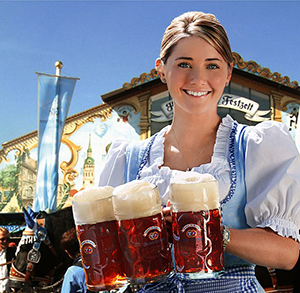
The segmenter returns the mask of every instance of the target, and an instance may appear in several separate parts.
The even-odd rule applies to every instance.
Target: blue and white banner
[[[33,204],[33,210],[36,212],[44,210],[52,212],[56,210],[57,200],[58,173],[59,151],[63,129],[68,112],[75,85],[78,78],[72,78],[38,73],[38,165],[36,187],[36,192]]]

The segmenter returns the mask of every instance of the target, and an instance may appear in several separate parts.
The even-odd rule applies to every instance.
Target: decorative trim
[[[137,86],[145,83],[152,80],[159,78],[159,76],[156,69],[153,69],[149,72],[151,73],[143,73],[138,77],[133,77],[130,83],[124,83],[123,85],[123,89],[127,90]]]
[[[141,172],[143,168],[147,163],[151,148],[157,135],[158,135],[158,131],[150,140],[147,145],[142,156],[142,159],[139,165],[137,174],[136,178],[138,181],[141,177]]]
[[[9,160],[6,156],[10,151],[15,150],[16,152],[16,156],[20,156],[24,153],[26,149],[27,149],[31,150],[33,145],[37,145],[38,140],[37,135],[37,131],[35,131],[28,134],[8,142],[2,144],[3,149],[0,150],[0,163],[1,165],[2,161],[8,162]]]
[[[292,98],[287,97],[283,97],[280,102],[280,110],[286,112],[287,110],[287,105],[291,103],[295,103],[300,104],[300,101]]]
[[[272,73],[269,68],[263,67],[254,61],[244,61],[242,57],[238,53],[234,52],[232,53],[233,59],[233,63],[234,67],[261,77],[268,79],[286,86],[292,88],[296,89],[299,87],[299,83],[296,81],[290,81],[290,78],[287,76],[283,76],[277,72]],[[156,70],[157,69],[153,69],[148,73],[142,73],[139,77],[135,77],[128,83],[123,83],[123,89],[127,90],[155,79],[160,78]]]
[[[230,175],[230,179],[231,183],[230,190],[226,197],[221,201],[221,213],[222,211],[223,205],[227,203],[232,197],[235,191],[236,187],[237,177],[236,170],[235,151],[235,138],[237,131],[237,129],[238,125],[236,121],[234,121],[233,124],[229,137],[229,157]]]
[[[299,85],[297,81],[293,81],[291,82],[289,77],[287,76],[281,76],[281,74],[277,72],[272,73],[269,68],[262,67],[262,66],[258,64],[254,61],[244,61],[242,57],[241,57],[238,53],[234,52],[232,53],[233,59],[233,66],[244,71],[246,71],[259,76],[279,83],[284,85],[295,89],[299,87]]]
[[[60,167],[63,172],[64,176],[63,177],[63,184],[72,186],[74,183],[75,178],[78,176],[78,172],[74,169],[78,161],[78,152],[80,151],[81,147],[76,145],[71,141],[70,140],[63,137],[62,139],[62,143],[63,143],[69,148],[71,155],[71,157],[69,161],[64,161],[60,163]]]
[[[139,112],[141,110],[141,106],[137,96],[135,96],[128,99],[115,103],[112,107],[114,110],[119,109],[124,106],[132,106],[135,114]]]
[[[88,122],[94,122],[95,118],[100,118],[102,122],[107,120],[107,118],[111,117],[112,109],[112,108],[105,105],[104,109],[96,109],[97,107],[92,108],[87,111],[82,112],[76,115],[71,116],[69,122],[67,119],[67,122],[64,128],[64,131],[63,136],[67,138],[68,138],[82,126]]]

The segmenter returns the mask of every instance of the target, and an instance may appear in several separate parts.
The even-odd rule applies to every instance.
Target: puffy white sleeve
[[[124,183],[125,160],[126,156],[126,148],[129,142],[122,140],[116,140],[111,146],[106,157],[105,162],[100,172],[99,186],[104,186],[108,185],[114,187],[115,187]]]
[[[268,121],[259,124],[250,130],[245,157],[245,172],[247,196],[247,203],[245,209],[247,223],[252,227],[269,227],[281,236],[290,237],[300,241],[299,233],[300,223],[300,160],[299,153],[293,140],[284,124],[272,121]]]

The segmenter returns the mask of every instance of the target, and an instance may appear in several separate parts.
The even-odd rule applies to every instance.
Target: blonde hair
[[[229,65],[233,62],[231,48],[229,41],[226,31],[213,14],[209,14],[201,12],[187,12],[175,18],[167,28],[163,36],[161,47],[160,57],[163,62],[166,63],[174,48],[178,42],[180,40],[187,37],[194,36],[199,37],[203,39],[213,46]]]

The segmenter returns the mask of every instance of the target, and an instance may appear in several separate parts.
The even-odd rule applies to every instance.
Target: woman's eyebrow
[[[180,60],[193,60],[193,58],[191,57],[179,57],[175,59],[175,61]]]
[[[182,60],[187,60],[191,61],[195,60],[191,57],[179,57],[175,59],[175,61]],[[218,58],[206,58],[205,61],[220,61],[220,62],[222,61]]]
[[[220,61],[220,62],[222,61],[218,58],[207,58],[206,61]]]

